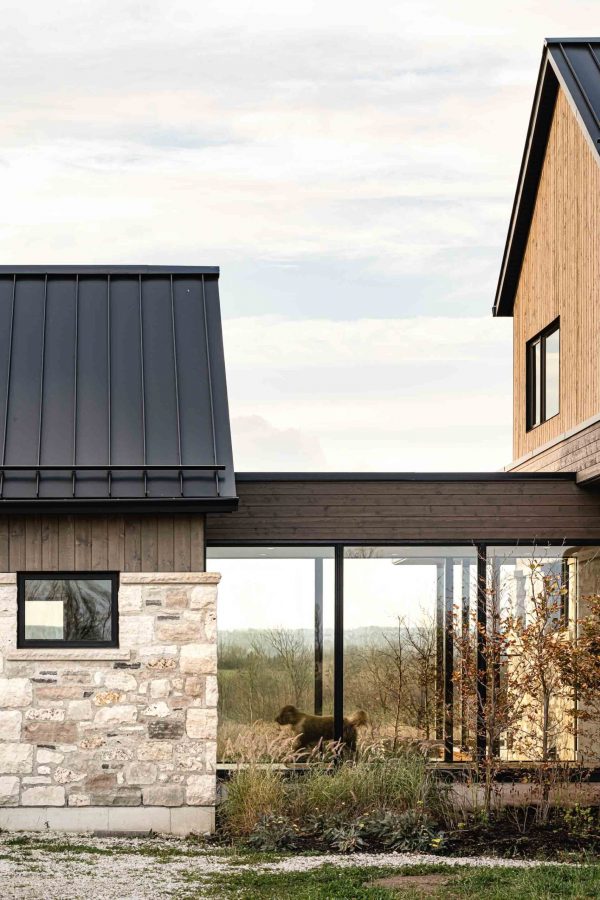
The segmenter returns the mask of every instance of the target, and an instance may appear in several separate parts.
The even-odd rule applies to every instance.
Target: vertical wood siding
[[[147,571],[204,571],[204,519],[203,515],[75,516],[11,516],[0,516],[0,571],[56,571],[113,570],[130,572]]]
[[[514,308],[514,423],[513,458],[517,459],[543,445],[600,412],[600,369],[598,362],[600,343],[600,167],[586,140],[564,93],[559,90]],[[560,414],[530,432],[526,432],[525,387],[525,343],[560,315],[561,329]]]

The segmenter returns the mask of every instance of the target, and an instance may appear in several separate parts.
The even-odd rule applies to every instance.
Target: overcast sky
[[[511,401],[510,321],[491,319],[490,313],[544,37],[597,32],[598,2],[530,2],[491,4],[466,0],[335,2],[127,0],[3,0],[0,36],[0,117],[1,261],[5,263],[126,263],[219,265],[236,467],[240,470],[494,470],[510,461]]]

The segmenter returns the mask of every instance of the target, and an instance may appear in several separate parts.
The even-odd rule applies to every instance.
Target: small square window
[[[118,647],[118,620],[117,609],[118,577],[117,573],[20,573],[18,577],[18,647]]]
[[[527,400],[526,405],[527,431],[534,428],[557,415],[560,409],[560,337],[559,320],[556,320],[526,344],[526,392]]]

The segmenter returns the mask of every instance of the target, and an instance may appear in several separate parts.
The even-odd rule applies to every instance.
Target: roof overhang
[[[532,218],[558,91],[562,88],[596,159],[600,163],[600,39],[580,38],[548,38],[545,42],[517,185],[493,308],[494,316],[512,316],[513,309]]]

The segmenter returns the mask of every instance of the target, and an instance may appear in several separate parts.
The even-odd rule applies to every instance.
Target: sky
[[[491,310],[544,37],[594,35],[598,2],[529,2],[492,4],[462,0],[394,0],[301,2],[183,0],[3,1],[0,37],[0,262],[7,264],[100,263],[218,265],[236,470],[420,471],[496,470],[511,461],[511,321],[491,319]]]

